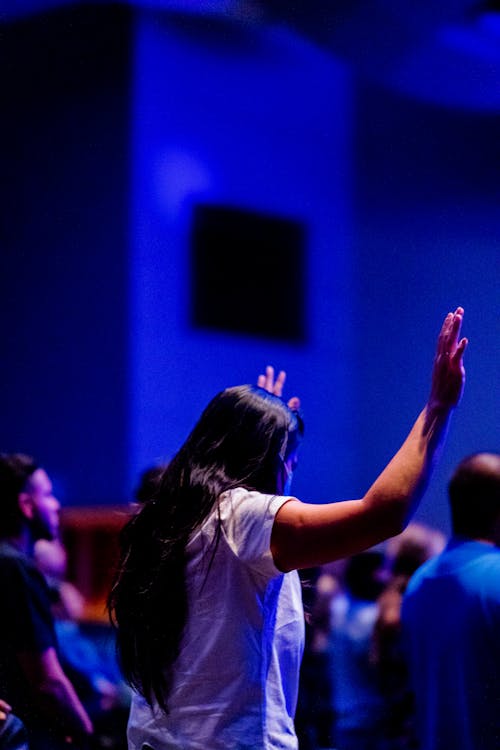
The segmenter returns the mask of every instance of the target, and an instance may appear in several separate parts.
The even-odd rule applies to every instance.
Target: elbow
[[[404,531],[408,524],[411,517],[411,507],[408,501],[407,495],[394,499],[388,512],[388,522],[391,528],[391,532],[389,536],[394,536]]]
[[[376,530],[376,535],[379,542],[402,533],[408,524],[411,517],[411,513],[409,509],[408,498],[405,494],[404,496],[394,496],[390,498],[373,498],[369,496],[365,497],[365,502],[369,505],[370,510],[367,516],[368,522],[372,529]]]
[[[389,536],[394,536],[398,535],[404,531],[409,523],[410,517],[407,512],[399,512],[394,519],[394,528]]]

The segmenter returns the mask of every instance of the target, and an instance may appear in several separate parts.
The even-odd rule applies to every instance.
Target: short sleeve
[[[13,558],[4,558],[0,567],[0,584],[2,592],[2,635],[15,651],[28,651],[41,652],[57,644],[53,628],[48,597],[43,580],[37,570],[31,570],[23,563]]]
[[[267,578],[272,578],[281,574],[274,564],[270,547],[272,529],[277,511],[291,498],[287,496],[268,495],[239,488],[228,493],[221,498],[220,507],[220,513],[222,529],[228,543],[235,555],[255,572]]]

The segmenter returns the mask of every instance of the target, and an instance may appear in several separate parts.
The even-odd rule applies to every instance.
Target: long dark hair
[[[116,629],[118,654],[125,680],[152,705],[154,699],[167,714],[167,698],[171,682],[173,665],[179,651],[181,638],[187,615],[187,601],[185,579],[185,548],[191,534],[209,514],[223,492],[238,487],[273,494],[277,492],[281,458],[286,458],[296,447],[304,428],[300,415],[291,411],[281,399],[256,386],[247,385],[228,388],[217,395],[208,405],[183,445],[164,470],[154,498],[144,503],[140,511],[127,522],[120,535],[120,560],[108,601],[110,619]]]

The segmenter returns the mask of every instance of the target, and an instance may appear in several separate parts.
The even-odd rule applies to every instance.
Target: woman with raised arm
[[[124,527],[121,537],[121,559],[108,604],[115,631],[123,672],[134,691],[128,728],[129,750],[296,750],[294,719],[304,628],[300,583],[297,569],[313,567],[356,553],[402,531],[425,490],[452,412],[461,397],[465,376],[462,358],[468,340],[459,338],[464,309],[447,314],[438,341],[429,399],[400,449],[361,499],[315,505],[290,496],[290,481],[303,431],[297,397],[286,403],[281,398],[285,375],[268,367],[257,384],[226,388],[209,403],[188,438],[165,469],[156,495]]]

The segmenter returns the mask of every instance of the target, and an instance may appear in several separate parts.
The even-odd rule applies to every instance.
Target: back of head
[[[451,478],[448,489],[453,533],[473,539],[483,539],[493,541],[500,521],[500,454],[483,452],[471,455],[461,461]]]
[[[240,485],[263,492],[276,493],[276,478],[280,457],[285,458],[294,450],[300,437],[302,424],[281,399],[256,386],[246,385],[228,388],[217,395],[207,406],[183,447],[174,460],[201,471],[206,470],[213,478],[220,477],[222,484],[213,488],[217,494],[232,487]]]
[[[347,590],[354,597],[367,601],[375,601],[383,589],[384,582],[383,578],[384,556],[382,552],[375,550],[369,550],[352,555],[347,559],[344,575],[344,583]]]
[[[396,576],[410,577],[426,560],[440,553],[446,545],[446,537],[441,531],[419,522],[413,520],[402,533],[392,538],[388,541],[386,549],[387,557],[390,563],[391,573]]]
[[[0,492],[1,514],[0,537],[4,538],[19,533],[22,521],[22,516],[19,506],[19,495],[25,488],[29,479],[39,467],[31,456],[19,453],[12,454],[0,454]]]

